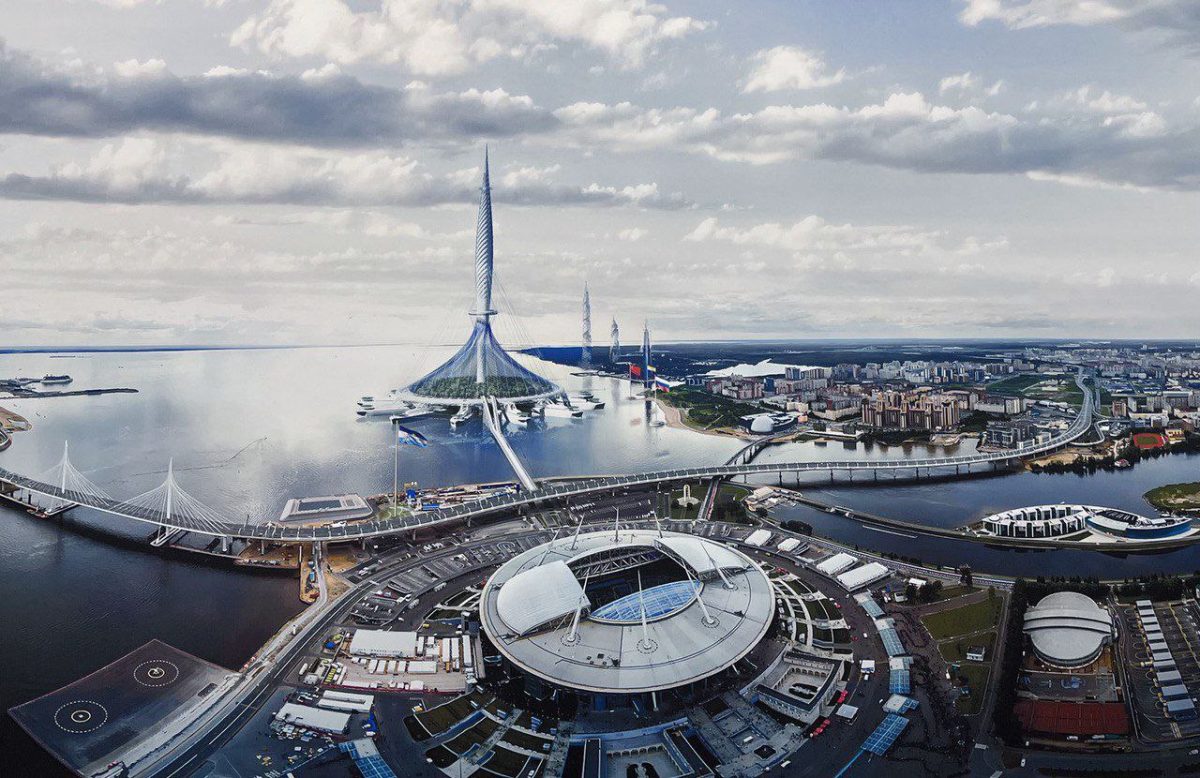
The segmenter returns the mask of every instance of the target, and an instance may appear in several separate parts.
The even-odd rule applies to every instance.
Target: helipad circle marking
[[[140,664],[134,668],[134,679],[141,685],[152,688],[166,686],[176,681],[180,675],[180,671],[177,665],[167,660],[150,660]]]
[[[76,700],[60,706],[54,713],[54,723],[63,731],[74,734],[84,734],[97,730],[106,723],[108,716],[107,710],[99,703],[92,700]]]

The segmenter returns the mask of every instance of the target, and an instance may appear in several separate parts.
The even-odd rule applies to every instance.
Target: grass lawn
[[[922,621],[933,638],[940,641],[953,637],[981,631],[995,626],[999,621],[1004,599],[998,596],[980,602],[924,616]]]
[[[950,585],[942,588],[935,602],[951,599],[965,595],[977,589],[975,588],[970,588],[960,585]]]
[[[1145,493],[1144,498],[1157,508],[1170,510],[1174,509],[1195,508],[1200,508],[1200,482],[1192,482],[1166,485],[1153,489]]]
[[[960,678],[965,678],[971,691],[970,695],[958,697],[955,702],[958,712],[964,715],[971,715],[979,712],[985,696],[991,664],[962,663],[956,671],[952,671],[954,682],[958,683]]]
[[[1028,389],[1037,384],[1050,379],[1050,377],[1039,374],[1032,375],[1014,375],[986,385],[988,393],[1015,395],[1022,395]]]
[[[986,646],[985,661],[990,662],[996,634],[993,630],[987,633],[950,639],[939,644],[939,650],[943,657],[948,663],[959,662],[966,662],[966,654],[969,649],[976,646]]]
[[[736,427],[740,422],[740,417],[748,414],[762,412],[761,407],[692,388],[678,387],[667,393],[659,393],[658,400],[684,411],[683,417],[686,424],[702,429],[711,429],[719,427]]]

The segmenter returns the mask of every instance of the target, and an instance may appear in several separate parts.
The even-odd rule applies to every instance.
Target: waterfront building
[[[1180,536],[1192,531],[1191,521],[1185,517],[1146,517],[1112,508],[1083,505],[1060,504],[1023,507],[989,515],[982,520],[982,532],[999,537],[1038,539],[1062,538],[1087,531],[1111,537],[1132,540],[1150,540]]]
[[[903,391],[890,390],[873,392],[861,400],[862,425],[879,429],[916,430],[942,430],[957,427],[961,420],[960,400],[952,395],[933,394],[927,391]]]

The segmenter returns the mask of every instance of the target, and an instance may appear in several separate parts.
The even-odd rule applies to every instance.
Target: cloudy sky
[[[464,335],[471,287],[474,205],[484,143],[492,149],[501,336],[513,343],[576,341],[583,280],[591,283],[595,340],[605,342],[613,315],[633,341],[644,317],[660,339],[768,337],[1198,337],[1200,316],[1200,5],[1196,0],[931,0],[927,2],[526,0],[0,0],[0,341],[13,345],[448,343]]]

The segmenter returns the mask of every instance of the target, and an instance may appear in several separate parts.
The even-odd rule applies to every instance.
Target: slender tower
[[[617,321],[614,316],[612,321],[611,330],[611,344],[609,354],[609,361],[612,366],[616,365],[619,358],[620,345],[619,338],[619,329]]]
[[[590,369],[592,363],[591,356],[592,343],[591,326],[591,312],[589,288],[587,282],[585,282],[582,305],[582,337],[581,360],[581,367],[585,369]]]
[[[482,329],[491,332],[490,320],[497,312],[492,306],[493,256],[493,232],[488,152],[486,146],[477,222],[476,257],[475,267],[476,283],[476,297],[474,308],[470,313]],[[485,344],[488,338],[479,338],[477,342],[476,357],[476,382],[483,385],[486,379],[485,358]]]
[[[650,388],[654,382],[654,377],[652,373],[651,348],[650,334],[647,321],[644,325],[642,352],[643,384],[645,388]]]

